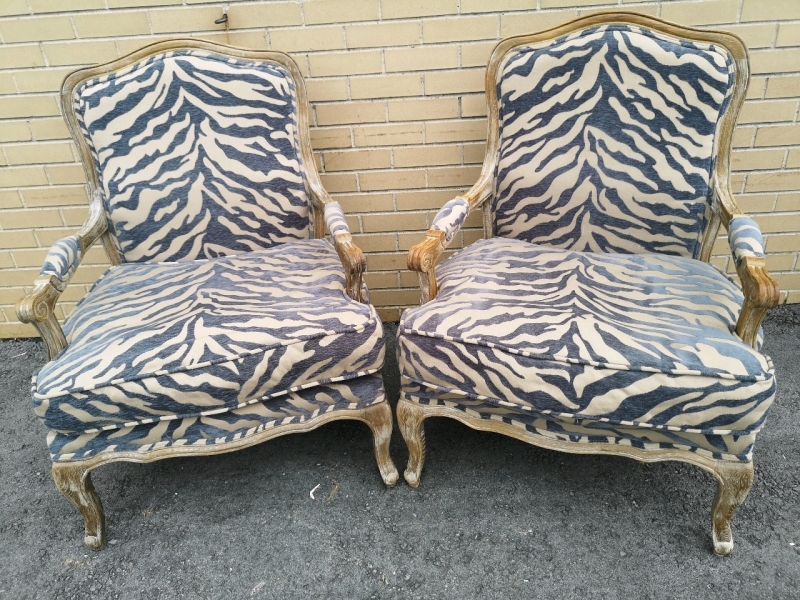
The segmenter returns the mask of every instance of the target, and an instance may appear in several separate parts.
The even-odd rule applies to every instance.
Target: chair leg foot
[[[388,402],[384,401],[364,409],[363,414],[364,419],[372,431],[374,440],[375,457],[384,483],[388,488],[394,487],[399,478],[399,474],[390,456],[389,448],[393,427],[393,421],[391,409]]]
[[[397,408],[397,417],[399,428],[408,448],[409,454],[409,459],[404,475],[406,481],[411,487],[415,488],[419,486],[421,474],[425,459],[426,448],[423,422],[425,418],[424,410],[417,405],[404,399],[400,399]]]
[[[729,555],[733,548],[733,539],[731,531],[730,522],[736,510],[744,501],[753,485],[753,463],[721,463],[715,467],[715,473],[718,483],[717,491],[712,510],[712,535],[715,555]]]
[[[106,542],[105,521],[103,507],[91,481],[90,472],[80,464],[70,463],[52,463],[52,474],[56,485],[61,492],[83,515],[85,523],[85,532],[84,543],[93,550],[99,550],[103,548]]]

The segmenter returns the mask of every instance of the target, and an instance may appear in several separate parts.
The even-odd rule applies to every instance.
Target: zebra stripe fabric
[[[600,443],[634,447],[645,450],[681,450],[694,452],[705,457],[720,460],[751,461],[756,433],[740,435],[691,433],[684,431],[622,426],[589,419],[578,419],[563,417],[556,418],[531,411],[523,412],[487,401],[473,399],[454,392],[443,392],[403,379],[402,398],[426,406],[444,406],[457,409],[472,417],[503,422],[546,438],[582,444]]]
[[[80,263],[82,257],[81,252],[80,239],[76,234],[57,241],[50,249],[40,270],[40,277],[46,277],[55,276],[58,280],[57,288],[62,291],[66,286]]]
[[[614,24],[588,28],[550,42],[513,49],[498,74],[497,89],[500,125],[500,151],[493,208],[497,235],[578,251],[629,253],[658,253],[690,257],[697,257],[710,195],[709,181],[719,121],[728,105],[733,84],[733,60],[724,48],[682,40],[629,25]]]
[[[460,197],[456,197],[445,204],[440,210],[435,217],[432,224],[431,229],[445,232],[445,242],[449,243],[459,230],[469,213],[470,209],[468,201]]]
[[[337,234],[344,233],[351,233],[343,211],[340,205],[336,202],[325,204],[324,215],[328,229],[331,235],[335,237]]]
[[[384,346],[381,323],[373,307],[352,300],[345,294],[345,280],[338,254],[327,240],[304,240],[261,251],[223,258],[185,262],[118,265],[109,269],[67,319],[64,326],[68,347],[33,376],[33,409],[49,429],[70,434],[125,428],[147,423],[220,414],[295,391],[378,372],[384,361]]]
[[[298,141],[295,87],[291,74],[278,64],[229,58],[203,50],[177,50],[153,56],[120,71],[85,82],[75,90],[74,101],[79,123],[89,146],[104,196],[110,227],[125,262],[194,260],[265,249],[279,243],[309,238],[309,207]]]
[[[434,300],[403,313],[398,332],[398,354],[402,376],[412,384],[463,395],[514,411],[533,412],[559,419],[583,419],[616,425],[708,435],[744,435],[759,430],[776,393],[772,362],[737,338],[734,333],[742,296],[738,288],[710,265],[691,259],[651,254],[604,254],[568,251],[504,238],[494,238],[476,243],[452,256],[439,269],[439,293]]]
[[[728,235],[729,243],[736,265],[739,266],[745,256],[764,257],[763,239],[758,224],[753,220],[745,216],[737,216],[730,220],[728,228]]]
[[[258,402],[218,414],[159,421],[109,430],[67,434],[52,430],[48,432],[47,443],[53,461],[79,460],[99,454],[121,452],[134,452],[143,454],[169,446],[210,446],[236,441],[282,425],[305,423],[323,414],[342,409],[361,409],[386,400],[382,380],[379,375],[370,375],[342,382],[325,384],[288,393],[265,402]]]

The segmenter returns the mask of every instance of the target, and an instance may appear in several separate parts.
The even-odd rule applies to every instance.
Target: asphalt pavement
[[[40,340],[0,340],[0,600],[94,598],[155,599],[190,598],[499,598],[671,598],[800,598],[800,304],[773,309],[765,324],[765,350],[775,361],[779,393],[755,449],[756,478],[753,490],[733,521],[735,549],[729,558],[711,554],[710,510],[717,484],[699,468],[677,463],[647,465],[623,458],[571,455],[544,450],[496,434],[476,432],[448,418],[426,420],[428,455],[420,488],[413,490],[402,481],[394,489],[384,490],[374,461],[369,429],[358,422],[335,422],[310,433],[282,437],[242,451],[214,457],[170,459],[147,465],[115,463],[93,471],[93,480],[106,510],[109,546],[97,553],[83,546],[83,518],[58,492],[51,478],[44,428],[30,410],[29,374],[45,361]],[[389,349],[384,376],[393,406],[397,402],[399,381],[394,359],[394,324],[385,326]],[[396,430],[391,455],[402,472],[408,454]]]

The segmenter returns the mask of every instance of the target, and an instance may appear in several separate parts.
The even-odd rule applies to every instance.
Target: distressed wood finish
[[[399,428],[409,449],[409,460],[404,475],[406,481],[413,489],[419,486],[426,453],[423,421],[430,417],[450,417],[476,430],[502,434],[538,447],[573,454],[593,454],[623,456],[643,462],[680,461],[699,467],[713,475],[719,484],[712,508],[712,541],[715,554],[726,555],[732,551],[733,543],[730,522],[736,510],[746,498],[753,483],[753,462],[745,463],[710,459],[692,452],[675,450],[647,450],[604,443],[582,444],[537,435],[510,424],[474,417],[454,407],[420,405],[400,398],[397,408],[397,417]]]
[[[161,448],[144,452],[116,452],[96,455],[86,460],[55,462],[52,466],[53,477],[57,487],[66,498],[80,510],[85,522],[85,545],[94,550],[101,550],[105,544],[105,519],[101,501],[91,482],[90,472],[103,465],[116,462],[148,463],[170,458],[194,456],[208,456],[237,451],[288,434],[309,432],[327,423],[338,420],[358,420],[367,424],[373,433],[375,456],[383,482],[389,489],[399,481],[399,474],[389,454],[389,444],[393,427],[392,414],[388,402],[384,401],[362,409],[347,409],[326,413],[303,423],[280,425],[262,431],[246,438],[219,444],[200,446],[180,446]]]
[[[614,23],[637,25],[677,37],[694,41],[717,44],[726,48],[734,59],[736,67],[731,101],[720,122],[717,138],[717,158],[712,176],[712,198],[711,213],[702,237],[699,259],[708,263],[721,224],[727,227],[733,215],[743,215],[730,190],[730,157],[732,138],[737,118],[745,97],[749,80],[748,51],[741,39],[730,33],[697,29],[682,26],[644,15],[621,11],[610,11],[579,18],[545,31],[506,38],[495,47],[488,64],[485,81],[488,115],[488,131],[485,158],[479,179],[462,197],[469,202],[470,212],[481,206],[484,211],[484,237],[489,238],[494,236],[491,206],[486,202],[492,195],[499,154],[499,110],[496,89],[497,77],[509,52],[519,46],[545,42],[590,26]],[[754,346],[756,334],[767,309],[776,305],[779,297],[777,284],[769,275],[765,267],[749,261],[752,267],[738,269],[745,291],[745,299],[736,333],[747,343]],[[411,248],[408,255],[408,268],[419,273],[422,304],[436,297],[437,289],[435,266],[447,244],[437,231],[429,229],[424,240]]]
[[[518,46],[545,42],[587,27],[601,24],[620,23],[637,25],[689,40],[717,44],[726,48],[734,58],[736,66],[733,93],[730,103],[720,122],[717,137],[717,158],[711,178],[712,196],[707,225],[702,237],[699,259],[708,262],[721,225],[727,227],[732,218],[742,214],[730,190],[730,150],[735,123],[747,90],[749,71],[746,47],[738,37],[729,33],[692,29],[635,13],[613,11],[583,17],[542,32],[506,38],[496,46],[490,58],[485,79],[488,114],[488,134],[485,158],[479,179],[467,193],[461,196],[469,202],[470,211],[483,208],[484,235],[487,239],[494,235],[491,203],[486,201],[492,197],[499,153],[499,110],[496,92],[497,77],[509,52]],[[646,450],[611,444],[580,444],[544,437],[505,423],[475,417],[455,408],[416,404],[401,398],[397,407],[398,424],[409,450],[409,460],[404,476],[410,487],[418,487],[425,458],[424,419],[433,416],[453,418],[474,429],[500,433],[539,447],[570,453],[626,456],[644,462],[675,460],[695,465],[714,475],[719,485],[712,511],[712,534],[714,553],[728,555],[733,547],[730,522],[736,510],[746,497],[753,482],[753,464],[715,460],[688,451],[670,450]],[[742,340],[756,348],[758,330],[766,310],[777,304],[779,295],[777,283],[768,275],[763,258],[745,257],[737,270],[743,285],[744,301],[735,332]],[[436,265],[447,244],[441,231],[429,230],[424,239],[408,252],[408,269],[418,272],[421,289],[421,304],[432,300],[437,295]]]
[[[80,154],[88,184],[90,203],[89,216],[78,234],[80,241],[80,258],[100,238],[113,266],[122,262],[108,227],[98,178],[88,145],[81,132],[72,98],[75,88],[86,80],[113,72],[157,54],[179,49],[200,49],[237,58],[274,62],[284,67],[293,77],[296,88],[298,111],[298,134],[307,192],[311,201],[312,238],[322,238],[325,234],[324,207],[333,201],[322,185],[313,158],[308,129],[309,106],[302,76],[294,60],[284,53],[269,51],[250,51],[192,39],[176,39],[156,43],[109,63],[76,71],[66,78],[61,91],[62,111]],[[80,510],[85,522],[85,545],[97,551],[105,545],[105,521],[102,505],[91,481],[90,472],[101,465],[119,461],[144,463],[181,456],[206,456],[239,450],[283,435],[310,431],[328,422],[345,419],[362,421],[370,427],[374,438],[375,456],[384,484],[388,487],[394,486],[400,477],[389,454],[389,442],[393,425],[392,413],[387,401],[383,401],[363,409],[345,409],[329,412],[301,424],[278,425],[243,439],[224,443],[200,446],[173,446],[145,452],[111,452],[97,455],[85,460],[57,462],[52,465],[53,480],[64,496]],[[55,306],[67,283],[51,276],[37,278],[33,291],[17,303],[17,312],[21,321],[34,324],[45,343],[49,361],[69,344],[55,314]],[[347,295],[362,303],[362,275],[366,268],[366,259],[347,232],[331,237],[345,271]]]
[[[16,303],[16,311],[20,321],[34,325],[44,342],[49,361],[67,346],[66,338],[55,314],[55,306],[68,281],[60,282],[56,276],[38,277],[34,282],[34,289]],[[98,238],[107,236],[107,223],[103,206],[101,193],[90,185],[90,196],[91,200],[89,214],[86,221],[77,234],[80,240],[80,259]]]

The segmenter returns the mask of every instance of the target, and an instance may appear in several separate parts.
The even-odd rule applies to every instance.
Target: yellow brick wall
[[[203,0],[0,0],[0,337],[34,335],[33,327],[16,322],[13,304],[30,286],[51,243],[76,231],[87,213],[83,172],[59,112],[56,94],[65,75],[81,66],[111,60],[151,42],[182,34],[250,48],[277,49],[291,53],[305,75],[312,105],[312,141],[325,185],[347,210],[356,241],[367,252],[372,299],[386,320],[397,320],[400,310],[419,301],[415,277],[405,270],[405,252],[422,237],[438,207],[477,179],[485,142],[484,69],[492,47],[501,37],[547,28],[599,9],[630,9],[682,23],[724,29],[740,34],[751,50],[752,81],[734,141],[733,187],[743,209],[754,216],[766,235],[767,263],[782,288],[782,302],[800,302],[800,119],[800,0],[696,0],[692,1],[616,0],[342,0],[208,2]],[[108,263],[102,250],[93,247],[61,300],[67,314]],[[471,216],[454,249],[481,237],[479,215]],[[712,262],[724,270],[734,272],[725,240],[718,241]],[[227,9],[230,30],[213,23]]]

